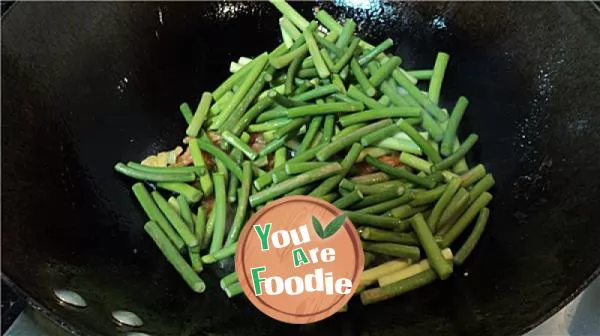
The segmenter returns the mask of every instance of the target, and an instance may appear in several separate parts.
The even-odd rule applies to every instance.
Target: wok
[[[312,325],[288,325],[270,320],[242,298],[228,300],[218,288],[217,279],[231,269],[212,269],[203,274],[209,288],[203,295],[192,294],[143,231],[144,216],[130,192],[131,182],[111,170],[115,161],[137,160],[180,143],[186,125],[176,109],[181,101],[195,102],[203,90],[211,90],[226,77],[229,62],[240,56],[251,56],[275,46],[278,41],[277,12],[267,3],[160,3],[154,2],[16,3],[2,19],[2,271],[6,279],[29,296],[30,302],[76,334],[121,335],[128,330],[111,322],[111,311],[122,309],[137,313],[146,323],[138,330],[153,335],[289,335],[297,333],[359,335],[515,335],[532,328],[565,304],[600,272],[600,178],[600,97],[598,89],[600,62],[600,16],[591,3],[412,3],[343,0],[320,4],[338,17],[353,17],[358,23],[358,34],[374,43],[389,36],[395,40],[393,52],[403,57],[406,69],[431,68],[437,51],[444,50],[452,56],[443,89],[443,106],[452,106],[460,94],[472,100],[461,131],[478,133],[482,137],[470,160],[484,163],[497,178],[491,220],[481,242],[470,259],[450,279],[365,309],[353,301],[348,312]],[[59,287],[76,291],[89,303],[86,309],[74,309],[59,304],[51,294]],[[307,18],[316,4],[293,3]]]

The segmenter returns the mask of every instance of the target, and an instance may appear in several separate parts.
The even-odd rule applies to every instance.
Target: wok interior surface
[[[120,335],[126,330],[110,321],[110,311],[124,309],[137,313],[146,323],[140,330],[153,335],[247,335],[312,333],[316,334],[431,335],[505,335],[522,333],[553,313],[597,274],[600,263],[600,189],[600,99],[597,87],[600,65],[600,18],[590,3],[384,3],[373,1],[340,1],[321,4],[338,18],[351,17],[357,21],[359,35],[374,44],[390,36],[395,42],[393,53],[402,56],[405,69],[431,68],[438,50],[452,55],[442,91],[442,104],[450,109],[460,94],[468,97],[471,102],[462,125],[462,136],[474,131],[481,136],[471,159],[485,164],[497,180],[489,227],[470,259],[449,279],[383,303],[365,307],[353,301],[348,312],[312,325],[288,325],[270,320],[241,297],[229,301],[218,287],[218,278],[231,270],[231,264],[202,273],[209,289],[202,295],[194,295],[143,232],[144,216],[130,191],[131,182],[111,170],[116,161],[141,160],[144,156],[179,145],[186,128],[177,108],[183,100],[195,105],[202,91],[211,91],[226,77],[230,61],[274,48],[279,41],[278,12],[267,3],[109,3],[17,3],[2,20],[2,272],[50,314],[77,332],[87,334]],[[51,295],[53,288],[71,288],[88,300],[89,308],[74,311],[58,304]],[[310,19],[315,3],[293,3]]]

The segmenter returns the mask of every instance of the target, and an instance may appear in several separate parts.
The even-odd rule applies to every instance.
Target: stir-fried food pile
[[[231,76],[213,91],[203,93],[194,112],[186,102],[179,107],[188,125],[184,145],[137,162],[117,163],[115,170],[139,181],[132,188],[148,218],[145,229],[169,261],[194,291],[203,292],[206,286],[199,276],[205,266],[234,255],[239,233],[248,217],[270,201],[289,195],[308,195],[326,200],[342,210],[359,230],[365,253],[365,268],[358,291],[363,305],[385,300],[451,275],[455,266],[463,263],[477,243],[486,225],[492,196],[488,191],[495,183],[482,164],[467,165],[465,157],[479,139],[475,133],[459,140],[457,130],[469,103],[465,97],[460,97],[449,112],[438,103],[449,55],[440,51],[431,69],[403,70],[401,58],[388,52],[394,44],[390,38],[374,46],[355,35],[356,23],[348,18],[341,24],[324,10],[316,10],[316,21],[309,22],[284,1],[271,0],[283,15],[279,21],[283,42],[274,49],[251,58],[241,57],[230,65]],[[222,279],[221,287],[229,297],[242,293],[235,272]]]

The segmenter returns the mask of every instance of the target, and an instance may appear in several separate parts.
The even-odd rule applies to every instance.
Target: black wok
[[[459,95],[467,95],[471,101],[462,132],[476,132],[482,137],[471,159],[484,163],[497,178],[490,226],[470,260],[451,278],[387,302],[363,308],[354,301],[348,312],[313,325],[296,326],[273,322],[241,298],[229,301],[217,287],[216,279],[228,270],[210,270],[204,275],[209,289],[202,295],[193,295],[143,232],[144,215],[130,194],[130,182],[112,171],[113,162],[137,159],[180,143],[185,125],[177,110],[182,101],[195,102],[203,90],[211,90],[226,77],[229,61],[240,56],[251,56],[276,45],[278,13],[267,3],[94,3],[16,3],[2,19],[2,270],[4,277],[29,296],[31,302],[78,334],[120,335],[127,330],[112,323],[110,312],[123,308],[137,313],[146,323],[140,330],[155,335],[323,334],[422,335],[514,335],[527,331],[561,307],[599,273],[600,259],[600,145],[600,15],[591,3],[380,3],[376,1],[341,1],[321,4],[338,17],[350,16],[359,22],[359,34],[373,43],[391,36],[406,68],[431,68],[437,51],[444,50],[452,56],[443,91],[443,104],[450,107]],[[58,304],[51,294],[55,288],[70,288],[83,296],[90,305],[84,309],[72,309]],[[294,3],[309,18],[314,4]]]

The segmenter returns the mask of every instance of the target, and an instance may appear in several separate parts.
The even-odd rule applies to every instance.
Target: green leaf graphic
[[[344,215],[340,215],[332,220],[326,227],[324,231],[324,235],[323,238],[326,238],[331,236],[335,234],[343,225],[345,221],[346,216]]]
[[[312,216],[312,224],[315,231],[320,238],[323,239],[324,237],[323,238],[324,233],[323,228],[321,224],[318,219],[314,216]]]

